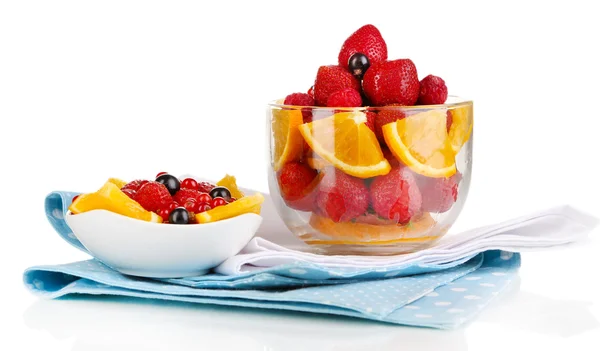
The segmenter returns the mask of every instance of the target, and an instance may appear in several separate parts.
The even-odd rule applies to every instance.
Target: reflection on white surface
[[[322,316],[298,313],[200,305],[183,303],[112,297],[80,297],[61,300],[37,300],[23,315],[28,328],[41,329],[60,339],[74,338],[73,350],[94,350],[147,349],[180,349],[192,348],[228,350],[362,350],[366,349],[387,350],[405,349],[460,351],[468,350],[471,341],[464,335],[469,326],[453,331],[446,331],[396,326],[342,317]],[[554,300],[528,292],[520,291],[518,280],[505,295],[486,310],[472,325],[478,329],[470,338],[494,337],[499,327],[546,335],[569,337],[597,328],[600,324],[585,302]]]

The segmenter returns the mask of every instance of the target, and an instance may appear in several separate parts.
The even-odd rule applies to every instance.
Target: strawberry
[[[363,79],[363,88],[364,92],[373,105],[382,106],[394,104],[409,106],[415,104],[419,96],[420,87],[416,68],[413,62],[409,59],[400,59],[396,60],[380,62],[370,67],[366,72]]]
[[[362,99],[360,93],[356,90],[351,88],[347,88],[335,92],[331,94],[327,100],[327,107],[360,107],[362,104]]]
[[[385,219],[389,219],[403,225],[408,223],[412,218],[421,212],[422,197],[414,176],[407,167],[398,167],[392,169],[387,175],[376,177],[370,185],[370,197],[373,208],[379,216]]]
[[[432,75],[428,75],[420,81],[420,88],[418,102],[419,105],[425,105],[444,104],[447,98],[448,94],[448,90],[444,80],[442,78]]]
[[[350,221],[363,214],[367,211],[369,204],[369,192],[363,180],[348,175],[339,170],[332,167],[327,167],[323,172],[324,176],[319,185],[316,198],[316,212],[331,219],[335,222],[343,222]]]
[[[370,112],[366,112],[367,121],[365,123],[375,134],[376,132],[376,123],[377,113],[369,111]]]
[[[173,197],[174,201],[180,204],[185,204],[188,200],[192,199],[194,201],[198,203],[202,203],[201,198],[202,194],[206,194],[195,189],[189,189],[183,188],[185,189],[180,189]]]
[[[169,205],[173,200],[168,190],[164,184],[159,183],[155,181],[150,181],[141,186],[134,196],[134,200],[138,202],[142,207],[148,211],[155,212]]]
[[[447,132],[449,132],[452,124],[453,122],[453,116],[450,110],[447,110],[447,114],[446,121]]]
[[[135,180],[128,183],[121,188],[122,191],[129,189],[135,192],[137,192],[144,184],[148,183],[148,180]]]
[[[405,118],[406,117],[405,112],[397,108],[387,108],[385,109],[381,109],[377,114],[375,121],[375,131],[377,138],[381,143],[385,142],[383,135],[382,128],[385,124],[391,123]]]
[[[356,53],[362,53],[367,57],[371,66],[374,64],[387,60],[387,46],[378,29],[374,26],[370,24],[367,24],[357,30],[349,37],[345,41],[342,46],[338,56],[338,62],[341,67],[348,69],[349,58]]]
[[[294,93],[287,96],[284,101],[284,105],[299,106],[314,106],[315,102],[313,97],[306,93]],[[302,112],[304,123],[310,122],[312,117],[310,108],[305,108],[307,109],[302,109]]]
[[[312,209],[316,193],[314,191],[320,179],[316,171],[301,163],[296,162],[292,162],[285,165],[277,174],[278,181],[282,198],[288,206],[294,209],[302,211],[311,211]]]
[[[447,212],[457,200],[458,196],[458,186],[461,176],[458,172],[454,175],[447,178],[431,178],[419,175],[416,176],[417,183],[422,194],[422,207],[423,211],[440,213]]]
[[[335,92],[347,88],[351,88],[357,91],[361,90],[359,82],[352,74],[342,67],[333,65],[328,66],[321,66],[318,70],[314,85],[314,91],[315,101],[318,106],[327,106],[327,101],[330,95]]]
[[[211,190],[216,187],[216,185],[206,182],[199,182],[198,187],[199,191],[203,193],[210,193]]]
[[[129,198],[134,199],[134,197],[136,193],[136,191],[128,188],[129,189],[122,189],[121,191],[126,194]]]

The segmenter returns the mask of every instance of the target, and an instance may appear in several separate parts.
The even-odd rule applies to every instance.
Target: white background
[[[593,1],[449,1],[429,2],[353,1],[337,2],[315,1],[272,2],[242,1],[0,1],[0,184],[2,224],[0,343],[13,344],[13,349],[82,350],[140,346],[158,349],[177,348],[192,345],[214,349],[274,350],[313,349],[411,348],[418,344],[424,350],[496,350],[516,348],[595,350],[600,342],[600,290],[597,283],[598,244],[559,253],[525,254],[521,284],[506,302],[485,313],[470,326],[452,333],[386,326],[350,320],[221,308],[157,305],[146,302],[124,304],[108,300],[40,301],[22,287],[21,274],[30,265],[63,263],[88,258],[60,240],[43,217],[43,198],[51,190],[93,191],[109,177],[152,178],[157,172],[190,173],[213,179],[231,172],[243,185],[266,191],[265,104],[295,91],[305,92],[312,84],[318,65],[336,64],[338,51],[345,38],[365,23],[377,25],[387,42],[390,59],[412,58],[421,78],[430,73],[444,77],[451,93],[474,100],[475,111],[473,179],[469,198],[455,229],[463,230],[565,202],[600,216],[599,136],[600,56],[597,49],[600,26]]]

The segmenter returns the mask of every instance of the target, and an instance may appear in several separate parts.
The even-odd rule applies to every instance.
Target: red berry
[[[444,80],[442,78],[432,75],[428,75],[420,81],[420,86],[418,102],[419,105],[427,105],[444,104],[447,98],[448,94],[448,90]]]
[[[169,212],[181,206],[180,205],[180,204],[176,202],[175,203],[174,201],[169,204],[168,205],[166,208],[169,209]]]
[[[168,172],[159,172],[156,176],[155,178],[157,178],[161,176],[161,175],[168,174]]]
[[[458,172],[456,174],[448,178],[431,178],[420,175],[416,176],[417,183],[422,194],[422,207],[423,211],[440,213],[447,212],[457,200],[458,196],[458,184],[460,181],[460,176]]]
[[[335,92],[347,88],[351,88],[357,91],[361,91],[360,83],[352,74],[342,67],[330,65],[331,66],[321,66],[318,70],[314,85],[315,102],[319,106],[327,106],[327,101],[330,95]]]
[[[236,198],[231,197],[228,202],[231,203],[237,200]]]
[[[299,106],[304,106],[311,107],[315,105],[314,98],[308,94],[304,93],[294,93],[287,96],[284,101],[284,105]],[[312,114],[310,108],[303,108],[302,111],[303,119],[305,123],[310,122]]]
[[[314,101],[314,86],[311,86],[307,92],[307,93]]]
[[[200,182],[198,185],[198,190],[203,193],[210,193],[211,190],[216,187],[216,185],[206,182]]]
[[[189,189],[198,190],[198,183],[195,179],[189,178],[185,178],[181,183],[180,187],[183,189]]]
[[[200,204],[196,202],[196,201],[192,199],[189,199],[185,202],[184,207],[185,209],[192,213],[196,213],[198,209]]]
[[[398,120],[404,119],[406,116],[404,112],[399,108],[394,108],[390,107],[386,108],[380,110],[377,114],[375,121],[375,133],[379,141],[383,143],[385,142],[382,131],[382,126],[386,124],[394,122]]]
[[[355,31],[350,37],[347,38],[342,46],[338,56],[338,64],[348,70],[348,65],[350,57],[356,53],[361,53],[367,56],[371,65],[387,60],[387,46],[378,29],[374,25],[368,24]]]
[[[197,202],[203,204],[201,203],[208,204],[212,201],[212,197],[207,193],[201,193],[197,198]]]
[[[452,124],[453,122],[453,116],[451,112],[451,110],[447,110],[447,114],[446,121],[447,132],[449,132]]]
[[[367,121],[365,123],[375,134],[376,132],[376,124],[377,113],[373,112],[366,112]]]
[[[291,208],[301,211],[312,211],[314,202],[316,194],[315,190],[319,180],[317,177],[317,171],[302,163],[296,162],[291,162],[284,165],[282,169],[277,174],[280,192],[285,203]]]
[[[132,189],[125,189],[121,191],[126,194],[129,198],[134,199],[136,193],[137,192]]]
[[[197,214],[198,213],[199,213],[211,210],[213,208],[208,204],[201,204],[199,207]]]
[[[413,62],[409,59],[398,59],[400,60],[386,61],[372,65],[365,74],[363,80],[363,88],[364,92],[373,105],[380,106],[398,104],[408,106],[414,105],[419,96],[419,82],[416,68]]]
[[[149,211],[155,212],[160,209],[167,207],[169,203],[173,201],[168,189],[163,184],[153,181],[146,183],[138,190],[133,199],[139,203],[145,209]]]
[[[159,209],[157,212],[158,215],[162,217],[163,221],[164,222],[168,222],[169,216],[172,210],[171,210],[167,208],[162,208],[164,209]]]
[[[133,181],[128,183],[121,188],[122,191],[128,189],[130,189],[136,192],[145,184],[148,183],[148,180],[135,180]]]
[[[332,167],[323,170],[324,175],[319,184],[316,199],[316,208],[317,212],[331,219],[335,222],[346,222],[364,214],[367,210],[369,205],[369,192],[363,180],[348,175]]]
[[[181,204],[185,204],[185,203],[188,199],[192,199],[197,202],[201,203],[202,202],[200,198],[200,197],[203,193],[197,190],[193,189],[181,189],[173,196],[173,200],[180,203]]]
[[[219,206],[222,206],[227,204],[227,202],[224,198],[220,197],[215,197],[217,198],[212,199],[210,206],[213,208],[215,208]]]
[[[406,167],[398,167],[393,169],[386,175],[376,177],[370,185],[370,197],[373,208],[380,217],[394,221],[400,224],[407,224],[415,215],[419,214],[421,210],[422,198],[421,193],[417,184],[413,173]]]
[[[360,107],[362,104],[362,99],[360,93],[356,90],[352,88],[346,88],[330,94],[327,100],[327,107]]]

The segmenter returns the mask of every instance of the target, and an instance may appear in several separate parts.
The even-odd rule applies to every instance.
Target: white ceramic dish
[[[65,219],[75,235],[94,257],[121,273],[136,276],[156,278],[171,278],[201,275],[239,252],[254,236],[262,221],[262,217],[252,213],[244,214],[233,218],[205,224],[176,225],[152,223],[134,219],[104,210],[96,210],[75,215],[68,213]]]

